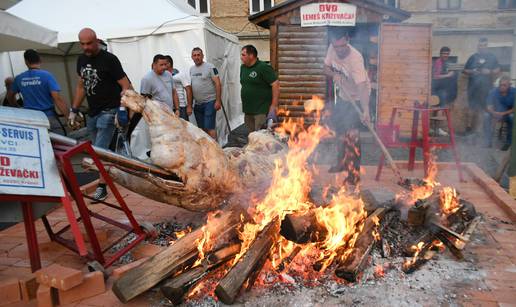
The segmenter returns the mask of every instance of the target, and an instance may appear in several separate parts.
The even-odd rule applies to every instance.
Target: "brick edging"
[[[503,210],[506,215],[510,218],[512,222],[516,222],[516,202],[495,180],[490,177],[480,168],[476,164],[472,163],[462,163],[464,170],[472,177],[474,182],[482,187],[488,195],[496,204],[499,208]]]
[[[512,222],[516,222],[516,201],[493,179],[489,176],[479,167],[475,163],[467,162],[461,162],[462,169],[470,175],[474,182],[479,185],[503,212],[509,217]],[[455,162],[437,162],[438,168],[440,170],[449,170],[457,168]],[[397,160],[395,163],[400,168],[407,168],[409,162]],[[423,161],[415,161],[415,169],[423,169]]]

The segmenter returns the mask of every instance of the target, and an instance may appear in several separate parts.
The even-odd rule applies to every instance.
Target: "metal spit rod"
[[[99,147],[92,146],[93,149],[100,158],[102,160],[118,164],[124,167],[139,171],[149,172],[155,175],[166,177],[171,177],[171,179],[177,181],[181,181],[177,175],[157,166],[138,160],[127,157]],[[55,142],[70,146],[74,146],[79,143],[77,140],[54,133],[49,131],[49,135],[51,140]]]

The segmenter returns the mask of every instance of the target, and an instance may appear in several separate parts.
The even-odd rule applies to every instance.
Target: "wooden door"
[[[431,94],[431,70],[432,66],[431,49],[431,40],[432,30],[430,24],[382,24],[380,28],[380,35],[378,79],[378,87],[377,124],[388,124],[393,107],[397,106],[412,107],[415,101],[427,102]],[[406,135],[410,131],[412,124],[412,112],[397,112],[395,123],[399,123],[401,132]]]

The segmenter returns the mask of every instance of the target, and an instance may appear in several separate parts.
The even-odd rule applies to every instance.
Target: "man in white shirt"
[[[364,66],[364,61],[362,56],[359,51],[350,45],[350,32],[346,29],[335,29],[330,32],[330,43],[324,63],[324,71],[327,77],[331,78],[334,86],[338,88],[337,103],[333,108],[330,120],[330,126],[336,132],[335,140],[338,148],[337,157],[337,163],[329,169],[329,172],[345,172],[346,176],[345,183],[351,186],[356,186],[360,178],[360,161],[361,157],[359,131],[360,122],[370,122],[369,107],[369,98],[371,87],[367,72]],[[357,113],[352,104],[354,103],[361,107],[362,111],[362,117]]]
[[[193,99],[192,93],[191,80],[188,72],[181,72],[176,69],[174,69],[172,56],[166,55],[166,57],[169,63],[167,69],[173,76],[174,84],[174,88],[177,94],[179,102],[179,117],[189,122],[189,117],[192,113],[192,103]],[[177,109],[173,110],[178,114],[177,113]]]

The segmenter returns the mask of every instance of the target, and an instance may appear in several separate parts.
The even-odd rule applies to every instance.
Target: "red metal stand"
[[[0,195],[0,200],[5,201],[17,201],[21,202],[27,241],[32,272],[34,272],[41,268],[41,264],[37,239],[37,237],[32,208],[33,203],[41,202],[50,203],[48,202],[62,203],[68,220],[70,223],[69,227],[71,230],[74,237],[74,241],[68,243],[74,247],[74,250],[82,256],[86,256],[87,252],[83,238],[73,211],[72,204],[69,194],[65,192],[65,196],[61,197],[33,196],[29,195]],[[44,221],[46,221],[46,217],[43,215]],[[63,185],[64,190],[66,191],[66,187]]]
[[[391,114],[389,125],[381,127],[376,127],[380,130],[386,130],[379,133],[383,140],[386,147],[393,148],[409,148],[408,170],[413,170],[415,165],[415,154],[418,147],[422,148],[424,173],[427,177],[431,155],[431,148],[451,148],[453,153],[460,181],[464,181],[462,173],[462,169],[459,155],[456,147],[454,129],[451,120],[451,116],[449,108],[430,108],[416,104],[415,107],[394,107]],[[429,135],[430,129],[430,112],[443,111],[446,117],[449,133],[449,143],[444,143],[438,142]],[[412,124],[411,137],[409,142],[400,141],[398,137],[394,138],[384,137],[387,135],[392,135],[399,136],[399,125],[395,124],[396,113],[400,110],[413,111],[413,120]],[[383,166],[386,158],[382,155],[379,162],[375,179],[379,180]],[[421,117],[422,135],[421,139],[418,139],[418,129],[420,116]]]
[[[61,182],[65,191],[65,197],[54,197],[23,195],[0,195],[0,201],[16,201],[21,202],[31,264],[31,268],[33,272],[41,268],[41,264],[32,208],[33,203],[40,202],[49,202],[62,203],[66,214],[69,225],[55,232],[45,216],[41,216],[44,226],[51,240],[59,243],[71,250],[88,259],[97,261],[105,268],[110,266],[140,242],[149,236],[155,235],[149,230],[145,232],[135,219],[92,147],[91,143],[87,141],[74,146],[53,143],[54,152],[61,174]],[[105,202],[100,202],[111,208],[122,211],[130,224],[124,224],[88,209],[83,197],[91,198],[82,194],[77,178],[73,170],[71,159],[75,154],[86,153],[93,159],[102,177],[118,202],[119,206]],[[102,250],[92,223],[92,217],[127,231],[127,233]],[[133,241],[106,260],[104,253],[131,233],[135,233],[136,237]],[[88,251],[78,224],[82,221],[90,242],[92,251]],[[73,210],[71,196],[75,201],[80,217],[76,218]],[[62,234],[71,229],[74,240],[63,238]]]
[[[76,220],[83,222],[86,232],[90,240],[92,251],[87,253],[86,257],[92,260],[96,260],[105,268],[110,266],[140,242],[153,234],[149,232],[145,232],[135,219],[131,211],[127,206],[124,200],[93,149],[90,141],[86,141],[75,146],[69,146],[61,144],[53,143],[54,152],[68,190],[75,200],[81,217]],[[118,206],[104,201],[99,202],[109,207],[121,211],[129,221],[129,225],[121,223],[108,217],[92,211],[87,208],[84,197],[91,198],[82,194],[77,178],[74,173],[71,158],[76,155],[82,153],[88,154],[92,158],[102,177],[118,202]],[[127,231],[127,233],[113,242],[102,250],[92,223],[92,217]],[[43,221],[51,239],[57,241],[69,249],[76,250],[69,240],[61,237],[61,234],[68,229],[68,225],[56,233],[53,232],[45,217]],[[105,258],[104,253],[131,233],[135,234],[136,238],[109,258]]]

